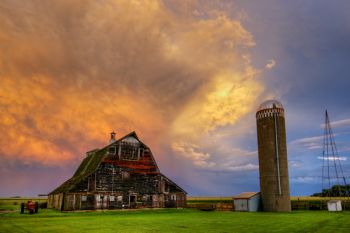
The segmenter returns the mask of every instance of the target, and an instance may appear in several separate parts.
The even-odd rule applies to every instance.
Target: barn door
[[[136,197],[137,199],[136,195],[132,194],[130,195],[129,196],[129,208],[136,208]]]

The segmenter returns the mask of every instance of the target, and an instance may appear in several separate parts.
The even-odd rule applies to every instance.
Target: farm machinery
[[[38,202],[34,202],[30,200],[26,203],[28,204],[22,203],[21,204],[21,212],[19,213],[23,214],[25,211],[26,210],[31,214],[38,213],[39,204]]]

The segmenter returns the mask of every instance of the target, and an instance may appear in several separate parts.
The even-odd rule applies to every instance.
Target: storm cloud
[[[206,142],[219,139],[224,128],[232,126],[253,110],[264,90],[264,84],[257,78],[260,72],[251,65],[250,50],[255,44],[253,37],[241,24],[240,12],[232,14],[235,9],[231,3],[222,2],[182,1],[180,5],[172,1],[131,1],[127,0],[81,1],[5,1],[0,2],[0,128],[2,135],[0,142],[1,161],[19,161],[26,164],[36,163],[45,166],[75,164],[84,156],[85,151],[104,145],[108,139],[108,133],[115,130],[119,136],[135,130],[144,142],[150,145],[163,165],[163,170],[171,170],[174,165],[168,157],[187,159],[196,169],[225,170],[256,169],[256,163],[235,161],[235,153],[240,156],[241,152],[238,148],[234,154],[228,146],[223,152]],[[225,165],[229,160],[230,166]]]

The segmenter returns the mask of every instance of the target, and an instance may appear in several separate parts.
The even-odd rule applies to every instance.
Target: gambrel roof
[[[49,195],[65,192],[67,192],[71,190],[77,184],[85,178],[94,173],[105,156],[106,156],[107,148],[104,148],[93,153],[84,159],[72,177],[50,193]]]
[[[99,166],[106,158],[108,154],[108,149],[114,145],[130,137],[135,139],[143,146],[149,150],[149,147],[140,141],[136,133],[134,131],[113,142],[101,149],[95,149],[87,152],[87,157],[83,160],[78,168],[72,177],[65,182],[50,193],[49,195],[68,192],[72,189],[79,183],[92,174],[97,170]],[[169,182],[176,186],[180,190],[185,193],[185,191],[168,178],[159,172],[159,169],[153,156],[150,151],[151,160],[152,158],[156,171],[152,173],[160,175]],[[134,161],[128,163],[136,163],[139,161]]]

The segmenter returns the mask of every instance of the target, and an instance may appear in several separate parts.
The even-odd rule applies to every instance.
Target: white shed
[[[331,200],[327,202],[328,211],[342,211],[342,209],[341,200]]]
[[[260,192],[245,192],[233,197],[234,210],[237,211],[247,211],[252,212],[259,211],[260,209],[260,202],[261,197],[260,196]]]

